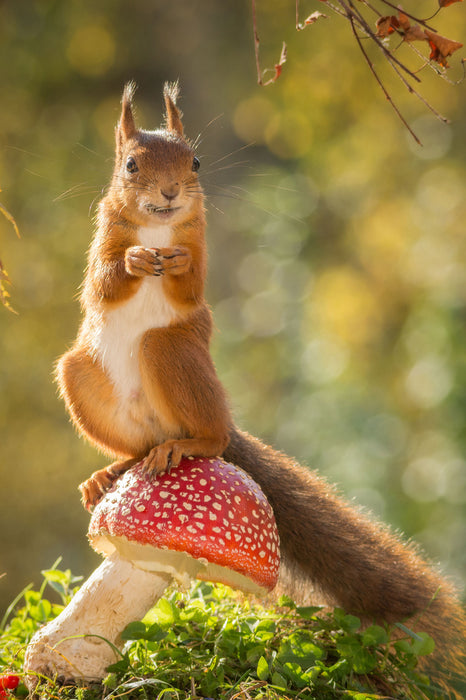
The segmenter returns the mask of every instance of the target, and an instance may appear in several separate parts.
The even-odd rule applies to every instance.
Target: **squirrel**
[[[209,348],[212,326],[211,312],[204,298],[206,259],[204,196],[198,177],[200,162],[191,143],[184,135],[182,114],[177,106],[178,84],[164,85],[165,125],[151,132],[136,127],[133,111],[134,83],[124,86],[121,115],[116,128],[115,166],[111,183],[98,208],[96,233],[91,245],[81,299],[84,316],[76,341],[57,363],[56,375],[61,395],[78,430],[100,449],[118,460],[95,473],[80,486],[83,503],[90,510],[123,472],[143,460],[146,473],[158,474],[179,463],[183,456],[221,457],[245,470],[261,486],[275,513],[281,544],[281,589],[303,601],[318,590],[329,604],[337,605],[367,621],[408,622],[412,629],[424,630],[435,639],[437,668],[465,677],[466,617],[452,585],[421,557],[412,544],[406,544],[385,527],[343,500],[319,474],[303,467],[235,426],[223,386],[218,378]]]

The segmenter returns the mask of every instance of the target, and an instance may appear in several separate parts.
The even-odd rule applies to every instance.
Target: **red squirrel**
[[[89,263],[81,297],[84,317],[75,345],[59,360],[57,368],[58,383],[73,420],[81,432],[106,453],[125,459],[95,473],[81,488],[85,505],[94,504],[116,476],[144,458],[146,471],[158,473],[178,464],[182,457],[192,455],[212,457],[222,453],[228,442],[231,420],[225,393],[217,377],[209,350],[212,321],[203,293],[206,274],[206,253],[204,204],[197,173],[200,162],[184,137],[180,114],[175,105],[176,87],[167,85],[164,92],[167,116],[166,129],[150,132],[136,129],[131,106],[134,85],[128,84],[124,90],[122,115],[116,131],[116,156],[114,173],[108,192],[99,205],[97,231],[90,250]]]
[[[57,377],[61,393],[76,426],[93,444],[119,460],[95,473],[80,486],[84,505],[90,509],[121,474],[142,459],[148,474],[161,473],[189,455],[212,457],[218,455],[244,469],[262,487],[274,510],[280,535],[282,559],[282,589],[304,601],[317,591],[328,601],[368,620],[402,621],[433,636],[437,644],[437,660],[447,669],[465,675],[463,644],[466,636],[466,618],[453,588],[413,548],[339,497],[324,479],[234,426],[224,389],[217,376],[209,349],[212,326],[211,314],[203,295],[206,270],[204,198],[198,178],[199,161],[191,144],[184,136],[181,113],[176,104],[177,86],[166,84],[164,91],[166,124],[156,132],[136,128],[132,106],[134,84],[128,84],[123,92],[121,117],[116,129],[116,156],[112,182],[100,205],[81,298],[84,316],[76,342],[58,361]]]

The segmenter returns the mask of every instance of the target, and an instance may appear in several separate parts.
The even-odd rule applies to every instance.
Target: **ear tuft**
[[[117,133],[122,141],[126,140],[136,133],[136,128],[133,113],[133,104],[132,106],[133,97],[137,87],[135,81],[130,81],[125,85],[122,97],[122,110],[120,120],[117,129]]]
[[[137,89],[137,85],[136,85],[135,81],[131,80],[125,84],[122,98],[122,103],[128,103],[132,105],[134,95]]]
[[[176,106],[176,101],[179,94],[179,87],[178,82],[168,83],[165,83],[163,92],[166,110],[166,127],[168,131],[176,133],[178,136],[183,137],[183,127],[181,119],[182,113]]]

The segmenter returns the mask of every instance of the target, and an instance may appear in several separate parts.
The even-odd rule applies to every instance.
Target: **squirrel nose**
[[[176,183],[164,189],[161,189],[161,193],[170,203],[179,194],[180,188],[179,184],[177,183]]]

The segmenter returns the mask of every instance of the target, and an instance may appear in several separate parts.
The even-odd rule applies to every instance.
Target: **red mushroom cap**
[[[126,472],[96,507],[91,518],[88,535],[93,549],[107,555],[116,550],[143,568],[169,572],[176,576],[179,568],[199,578],[221,582],[255,592],[259,589],[272,589],[277,582],[279,565],[279,538],[272,509],[258,485],[242,470],[219,459],[190,458],[182,460],[178,467],[153,479],[145,475],[141,464]],[[195,564],[194,569],[174,556],[175,552],[186,553],[190,557],[182,556]]]

